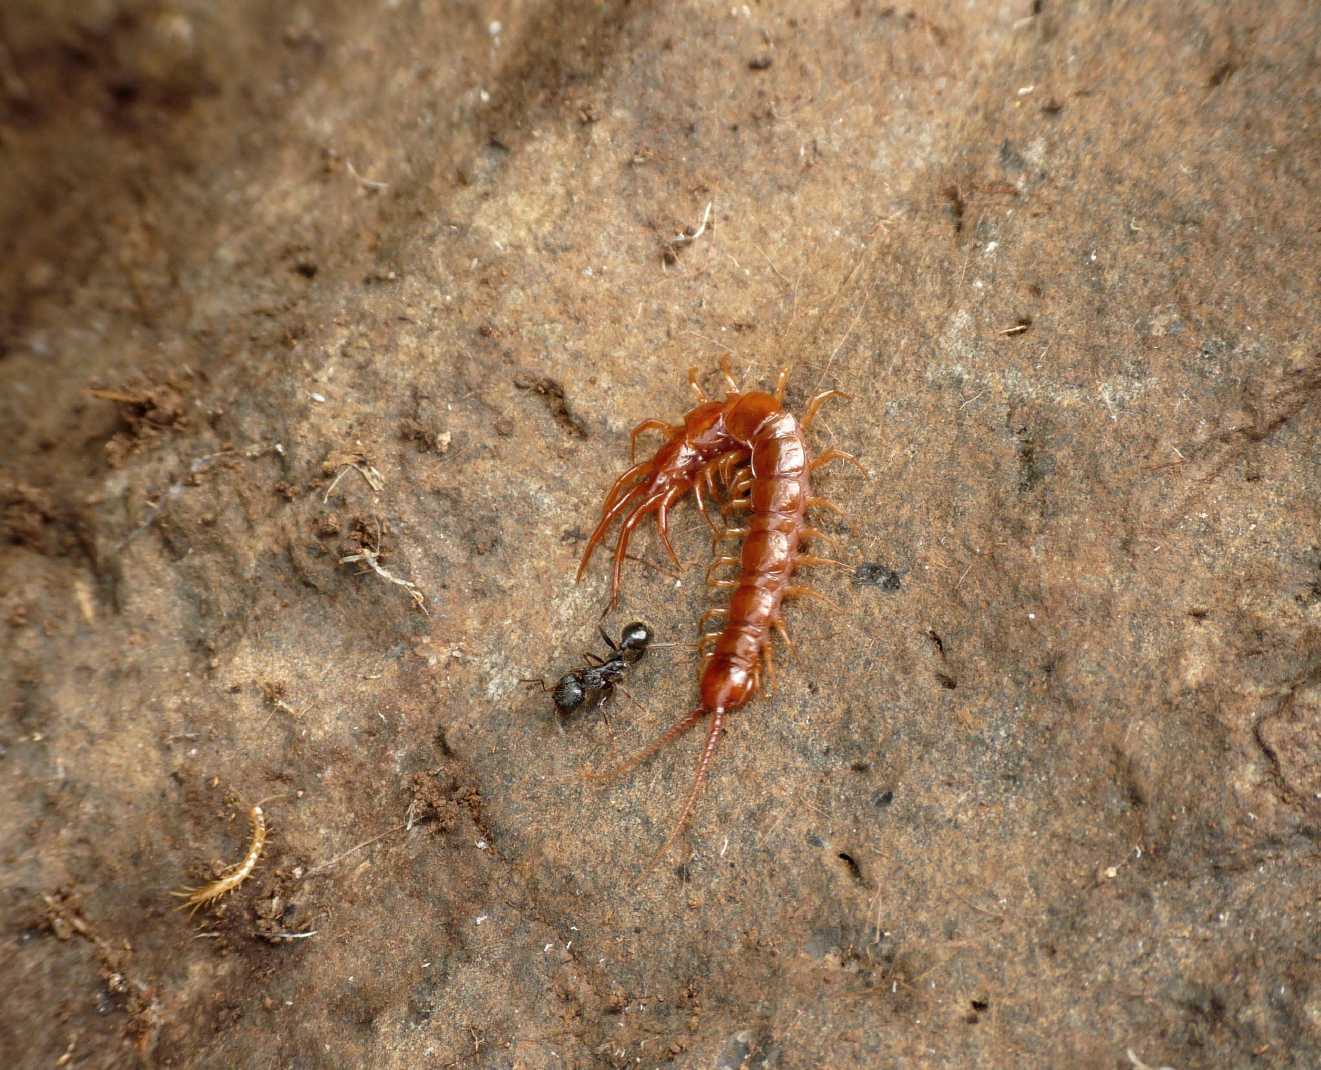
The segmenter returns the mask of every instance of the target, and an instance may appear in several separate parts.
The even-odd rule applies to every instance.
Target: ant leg
[[[838,612],[842,612],[842,608],[824,595],[814,589],[797,585],[787,587],[784,592],[784,598],[808,597],[822,602]]]
[[[808,464],[808,471],[811,472],[835,460],[844,460],[854,465],[865,477],[870,478],[870,474],[857,458],[853,455],[832,447],[828,449]]]
[[[706,571],[705,580],[707,583],[711,583],[711,573],[716,569],[728,565],[735,565],[739,564],[739,559],[732,556],[721,556],[711,562]]]
[[[828,400],[835,398],[840,398],[852,400],[854,395],[838,390],[830,390],[819,394],[810,399],[803,417],[800,421],[800,426],[805,430],[809,429],[823,403]]]
[[[585,771],[582,775],[584,779],[595,781],[608,781],[624,775],[693,728],[707,715],[707,711],[699,707],[680,721],[674,724],[650,744],[624,761],[600,773],[591,770]]]
[[[538,685],[543,693],[548,693],[554,690],[546,686],[544,679],[540,678],[523,678],[518,682],[529,686],[534,684]]]
[[[590,667],[595,668],[606,663],[598,656],[590,652],[584,652],[582,656],[584,660]]]
[[[606,707],[616,685],[607,685],[602,688],[600,695],[594,707],[600,712],[602,719],[613,736],[613,730],[609,716],[606,710]]]
[[[606,632],[602,626],[598,623],[598,631],[604,641],[612,651],[618,651],[619,648]]]
[[[641,873],[645,875],[669,850],[688,822],[705,782],[711,762],[723,728],[725,714],[724,710],[716,709],[712,715],[712,721],[707,738],[697,769],[693,785],[671,833],[663,845]],[[697,715],[704,715],[706,711],[698,710]]]
[[[653,418],[642,421],[632,431],[630,437],[630,462],[634,461],[636,457],[636,440],[639,435],[649,430],[659,430],[671,435],[683,429],[676,427],[663,420]]]
[[[688,369],[688,377],[690,385],[696,392],[700,402],[705,403],[711,400],[700,384],[698,370],[695,366]]]
[[[782,367],[779,371],[773,393],[774,398],[778,402],[782,402],[789,374],[789,367]]]

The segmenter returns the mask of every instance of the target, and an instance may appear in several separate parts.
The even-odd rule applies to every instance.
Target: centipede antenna
[[[712,714],[712,719],[705,744],[697,768],[693,784],[673,829],[661,848],[656,852],[638,876],[638,882],[652,870],[668,852],[689,821],[705,783],[711,762],[723,728],[725,711],[717,708]]]
[[[708,712],[699,707],[683,719],[676,723],[645,747],[627,759],[604,771],[585,770],[581,775],[583,779],[598,782],[607,782],[623,776],[647,760],[666,746],[679,738],[698,724]]]

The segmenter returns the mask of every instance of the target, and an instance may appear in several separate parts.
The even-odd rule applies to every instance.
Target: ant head
[[[553,693],[553,699],[557,708],[561,714],[568,714],[581,705],[585,698],[585,691],[577,674],[569,673],[562,677],[557,683]]]
[[[653,637],[653,633],[647,625],[641,622],[635,622],[626,626],[622,631],[620,645],[622,649],[643,652]]]

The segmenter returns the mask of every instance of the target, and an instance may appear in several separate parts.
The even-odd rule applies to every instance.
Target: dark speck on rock
[[[824,843],[823,839],[815,833],[809,833],[806,838],[809,845],[818,848],[823,847]]]
[[[884,592],[892,594],[901,590],[901,576],[897,571],[879,563],[872,562],[859,565],[855,570],[853,580],[855,586],[870,586],[877,587]]]
[[[873,796],[873,803],[878,808],[886,808],[892,803],[894,796],[893,790],[887,790],[880,792]]]

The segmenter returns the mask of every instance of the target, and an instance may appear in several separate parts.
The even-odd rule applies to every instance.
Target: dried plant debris
[[[358,570],[359,575],[371,571],[382,579],[405,589],[417,609],[429,616],[425,596],[417,584],[396,575],[382,564],[384,540],[387,529],[380,517],[375,518],[374,537],[364,518],[356,517],[351,526],[349,540],[341,550],[340,564],[359,564],[366,566]]]
[[[106,443],[105,450],[110,464],[115,467],[122,465],[129,456],[154,443],[167,433],[186,428],[188,421],[183,394],[175,383],[167,382],[134,388],[92,388],[89,392],[92,397],[115,404],[123,427]]]

